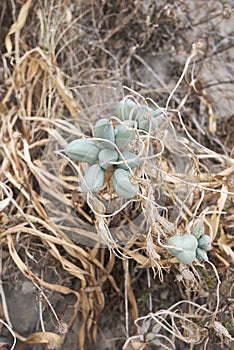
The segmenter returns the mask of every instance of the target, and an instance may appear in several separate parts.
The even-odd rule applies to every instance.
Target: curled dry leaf
[[[8,52],[10,54],[12,50],[12,43],[10,37],[10,35],[14,34],[16,32],[20,32],[20,31],[25,24],[28,14],[30,6],[31,6],[32,0],[28,0],[22,7],[19,14],[17,21],[12,25],[5,39],[5,45]]]
[[[48,332],[37,332],[32,334],[24,341],[24,343],[20,346],[19,350],[23,350],[27,344],[47,344],[49,350],[50,349],[55,349],[60,345],[63,343],[63,338],[57,334],[56,333]]]

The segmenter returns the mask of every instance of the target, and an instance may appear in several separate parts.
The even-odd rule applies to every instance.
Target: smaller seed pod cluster
[[[150,128],[150,126],[156,127],[158,126],[158,122],[157,117],[163,113],[163,109],[158,109],[154,110],[151,108],[147,106],[140,106],[132,100],[129,98],[124,98],[118,103],[117,108],[117,115],[120,120],[128,120],[135,121],[137,124],[137,128],[142,131],[149,132]]]
[[[206,251],[211,250],[211,239],[209,235],[204,234],[204,225],[196,225],[193,230],[191,234],[187,234],[181,235],[180,234],[172,236],[168,241],[168,245],[172,247],[168,249],[171,254],[175,255],[179,262],[183,264],[189,264],[193,262],[196,258],[202,261],[207,261],[208,257]]]
[[[81,184],[82,191],[86,191],[97,192],[101,190],[104,185],[105,177],[105,172],[109,169],[113,169],[112,180],[112,184],[113,188],[118,195],[123,198],[131,198],[135,196],[139,190],[139,185],[132,182],[132,174],[130,171],[138,166],[139,162],[139,158],[137,154],[131,152],[126,149],[129,144],[135,137],[135,122],[131,120],[125,120],[123,121],[115,127],[114,127],[112,122],[107,119],[101,119],[94,125],[94,137],[99,140],[81,139],[77,139],[68,144],[65,151],[68,157],[79,162],[93,163],[88,169]]]
[[[197,249],[196,250],[196,257],[200,260],[204,261],[208,260],[208,257],[206,251],[207,251],[211,250],[212,246],[211,245],[211,237],[205,233],[204,225],[201,225],[199,224],[195,226],[192,231],[192,235],[197,239],[198,245]]]

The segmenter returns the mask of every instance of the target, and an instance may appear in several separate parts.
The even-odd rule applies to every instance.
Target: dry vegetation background
[[[17,337],[17,349],[144,349],[231,349],[234,335],[233,297],[234,293],[233,246],[234,209],[233,110],[234,28],[231,2],[218,1],[108,0],[0,0],[0,44],[2,58],[0,68],[0,163],[0,204],[1,274],[0,339],[1,349],[15,348],[13,342]],[[78,217],[70,215],[74,200],[71,194],[75,187],[76,178],[54,151],[65,147],[68,141],[81,136],[81,131],[89,134],[95,120],[115,114],[115,104],[126,94],[150,98],[163,109],[180,77],[187,60],[188,64],[180,85],[171,98],[168,117],[173,126],[171,133],[162,135],[161,139],[167,149],[166,157],[160,159],[162,177],[158,178],[146,168],[157,191],[162,188],[164,203],[170,217],[160,214],[150,234],[135,235],[128,244],[119,246],[118,250],[98,247],[93,215],[83,199],[78,196]],[[190,266],[181,266],[159,243],[159,236],[165,244],[167,236],[178,231],[185,233],[196,218],[203,222],[213,241],[208,263],[197,262]],[[178,173],[178,160],[183,152],[190,154],[185,161],[184,173]],[[183,149],[178,149],[174,132],[183,139]],[[141,208],[149,216],[149,208],[144,202]]]

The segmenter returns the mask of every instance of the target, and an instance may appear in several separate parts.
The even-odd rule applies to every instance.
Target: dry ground
[[[231,1],[225,1],[101,0],[0,0],[0,46],[2,57],[0,68],[0,204],[1,276],[0,339],[1,349],[126,349],[231,349],[234,335],[233,299],[234,295],[233,251],[234,241],[234,171],[233,148],[234,133],[233,108],[234,26]],[[77,173],[56,151],[62,150],[71,139],[90,134],[97,118],[114,116],[117,102],[126,94],[133,96],[140,103],[147,102],[167,109],[167,117],[152,136],[157,140],[152,149],[157,156],[157,163],[147,159],[141,169],[141,196],[136,203],[131,203],[117,215],[113,215],[111,223],[94,213],[77,187]],[[186,233],[195,222],[204,223],[206,232],[212,237],[212,250],[208,253],[209,262],[202,263],[197,261],[187,266],[180,264],[165,248],[168,237],[178,232]],[[112,212],[119,209],[123,203],[117,200],[113,204]],[[99,248],[100,234],[107,246]]]

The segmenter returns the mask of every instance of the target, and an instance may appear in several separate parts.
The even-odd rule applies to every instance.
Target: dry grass
[[[231,130],[230,93],[233,81],[229,52],[232,48],[233,33],[223,34],[223,24],[231,15],[231,10],[216,1],[204,6],[198,15],[191,4],[171,4],[137,1],[119,1],[115,4],[104,1],[13,1],[1,3],[1,20],[3,31],[2,59],[0,153],[0,198],[2,295],[1,316],[2,334],[9,334],[4,325],[8,325],[18,340],[19,349],[29,348],[27,344],[47,344],[47,348],[98,349],[201,349],[212,349],[215,344],[224,350],[230,348],[233,323],[233,264],[234,183],[233,134]],[[123,96],[122,85],[130,86],[123,92],[132,96],[139,103],[166,109],[160,117],[159,128],[144,134],[138,132],[136,146],[143,162],[134,179],[140,183],[140,192],[135,201],[123,202],[116,198],[111,201],[102,193],[98,196],[85,196],[79,192],[79,181],[85,169],[63,157],[62,151],[70,140],[86,135],[91,136],[93,123],[100,117],[115,117],[116,102]],[[6,276],[15,273],[31,281],[38,297],[38,325],[33,332],[22,335],[14,327],[14,314],[9,313],[8,296],[5,291]],[[213,248],[209,255],[209,262],[183,266],[169,254],[166,248],[168,238],[177,232],[188,233],[197,222],[205,224],[206,233],[212,237]],[[165,60],[160,71],[159,61],[155,61],[158,71],[151,63],[150,51],[157,53],[161,51]],[[213,73],[218,63],[225,64],[223,81]],[[53,297],[63,302],[65,309],[56,307]],[[173,295],[166,294],[167,302],[162,294],[169,288]],[[228,106],[225,116],[221,117],[223,105]],[[54,274],[52,279],[47,267],[53,268]],[[222,98],[217,94],[222,86]],[[179,288],[173,296],[174,285]],[[214,77],[210,83],[210,71]]]

